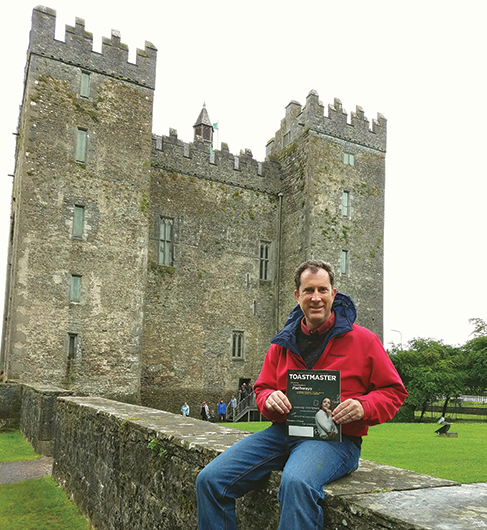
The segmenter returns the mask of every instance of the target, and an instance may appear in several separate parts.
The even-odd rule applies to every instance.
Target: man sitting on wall
[[[407,393],[401,380],[377,336],[370,331],[355,324],[356,308],[351,298],[333,288],[334,274],[330,265],[322,261],[306,261],[295,270],[295,294],[298,304],[292,312],[284,328],[275,336],[267,353],[261,373],[254,386],[258,410],[274,423],[268,428],[245,438],[222,453],[205,467],[196,478],[199,530],[236,530],[235,499],[242,496],[271,471],[283,470],[278,496],[281,506],[280,530],[322,530],[324,523],[323,509],[318,502],[324,497],[324,486],[332,481],[357,469],[362,441],[370,426],[390,420],[404,401]],[[293,408],[286,395],[287,372],[291,369],[315,369],[340,370],[342,401],[332,412],[333,422],[342,425],[342,442],[306,440],[286,436],[286,415]]]

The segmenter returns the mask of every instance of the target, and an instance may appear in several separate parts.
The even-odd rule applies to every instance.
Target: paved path
[[[45,476],[50,476],[52,471],[53,457],[43,457],[38,459],[25,461],[5,462],[0,462],[0,484],[12,483],[22,481],[29,479],[36,479]]]

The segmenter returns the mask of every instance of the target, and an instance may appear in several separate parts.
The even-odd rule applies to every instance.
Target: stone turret
[[[203,104],[203,107],[193,127],[194,129],[194,141],[197,141],[197,139],[202,139],[205,141],[212,143],[213,141],[213,135],[214,129],[209,117],[206,107],[206,104]]]

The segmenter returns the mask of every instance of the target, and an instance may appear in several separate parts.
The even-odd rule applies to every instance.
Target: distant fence
[[[446,412],[447,415],[456,415],[460,414],[465,415],[486,416],[487,420],[487,408],[458,406],[454,407],[447,407]],[[429,405],[426,410],[427,412],[436,413],[442,413],[444,407],[436,405]]]
[[[462,395],[458,398],[452,398],[449,403],[450,403],[446,410],[446,415],[454,419],[461,419],[485,421],[487,420],[487,395]],[[443,410],[443,404],[434,404],[428,405],[425,412],[430,413],[430,416],[438,416],[442,414]],[[468,402],[468,406],[464,404]]]

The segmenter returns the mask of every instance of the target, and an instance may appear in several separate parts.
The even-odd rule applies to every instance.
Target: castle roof
[[[211,122],[206,108],[206,104],[204,103],[201,111],[193,127],[199,126],[200,125],[204,125],[209,126],[213,128],[213,126]]]

